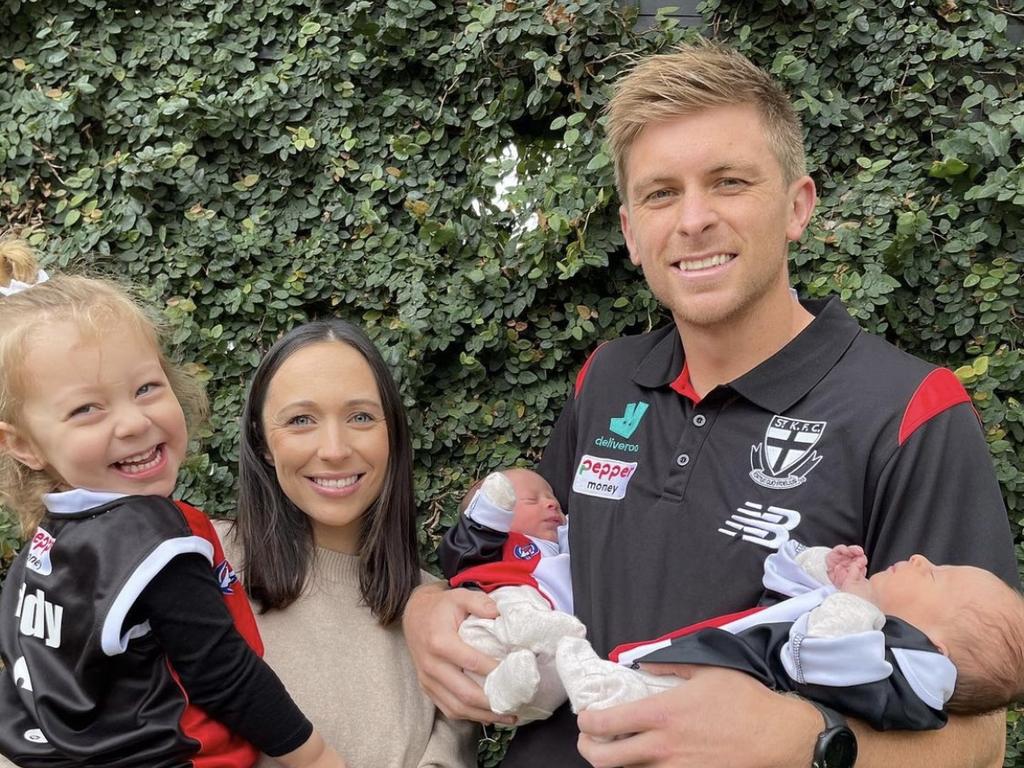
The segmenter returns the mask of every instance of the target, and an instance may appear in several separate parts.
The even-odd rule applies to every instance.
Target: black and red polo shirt
[[[605,656],[614,646],[643,637],[656,637],[706,617],[745,609],[762,598],[763,559],[791,537],[811,545],[861,544],[874,572],[918,552],[939,563],[977,565],[992,570],[1012,585],[1018,582],[1006,512],[984,437],[969,397],[952,372],[916,358],[859,328],[838,299],[803,302],[815,319],[778,353],[741,377],[699,398],[689,383],[681,340],[673,324],[641,336],[617,339],[599,347],[584,366],[538,468],[552,486],[569,517],[574,605],[597,652]],[[564,713],[518,732],[504,766],[536,765],[539,758],[584,766],[576,751],[574,716]]]

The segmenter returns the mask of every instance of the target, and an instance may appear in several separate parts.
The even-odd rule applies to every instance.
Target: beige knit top
[[[357,557],[317,547],[313,572],[303,596],[286,609],[256,616],[265,648],[265,659],[277,673],[299,707],[353,768],[471,768],[476,765],[475,728],[471,723],[453,723],[444,718],[419,687],[400,625],[383,629],[360,600]],[[228,524],[218,521],[217,528],[230,561],[237,569],[242,562],[238,546],[227,533]],[[258,765],[262,768],[278,765],[266,757]],[[424,580],[434,580],[429,574],[423,573]]]

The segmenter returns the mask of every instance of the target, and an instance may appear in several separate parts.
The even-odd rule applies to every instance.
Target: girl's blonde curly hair
[[[128,288],[110,279],[83,275],[58,275],[38,284],[39,263],[32,249],[23,239],[8,238],[0,240],[0,287],[8,287],[16,280],[33,286],[9,296],[0,296],[0,421],[22,429],[21,408],[30,382],[23,364],[33,333],[45,333],[45,325],[60,322],[72,322],[85,334],[99,336],[129,328],[140,332],[153,343],[170,384],[182,407],[189,429],[205,418],[208,406],[204,390],[197,380],[167,358],[162,350],[163,326],[156,314],[145,307]],[[46,470],[32,470],[11,456],[0,442],[0,503],[17,513],[24,535],[30,535],[41,519],[44,511],[41,496],[57,489],[56,480]]]

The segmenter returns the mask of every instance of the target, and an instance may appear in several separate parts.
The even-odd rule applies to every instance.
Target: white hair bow
[[[44,283],[49,279],[48,275],[43,269],[39,269],[34,283],[26,283],[12,279],[7,287],[0,286],[0,295],[8,297],[37,285]]]

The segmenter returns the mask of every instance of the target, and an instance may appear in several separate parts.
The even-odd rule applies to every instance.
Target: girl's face
[[[17,459],[33,469],[50,472],[62,490],[74,488],[138,495],[170,496],[175,486],[177,473],[187,448],[187,433],[183,411],[169,383],[154,344],[139,331],[107,329],[84,337],[74,323],[62,321],[49,324],[32,336],[25,360],[24,385],[26,390],[20,425],[3,425],[3,443]]]
[[[324,341],[300,348],[282,363],[268,385],[261,416],[268,449],[267,459],[275,468],[277,479],[285,495],[311,519],[316,545],[351,554],[358,552],[360,519],[379,496],[388,469],[389,457],[388,430],[375,378],[366,360],[357,350],[342,342]]]

